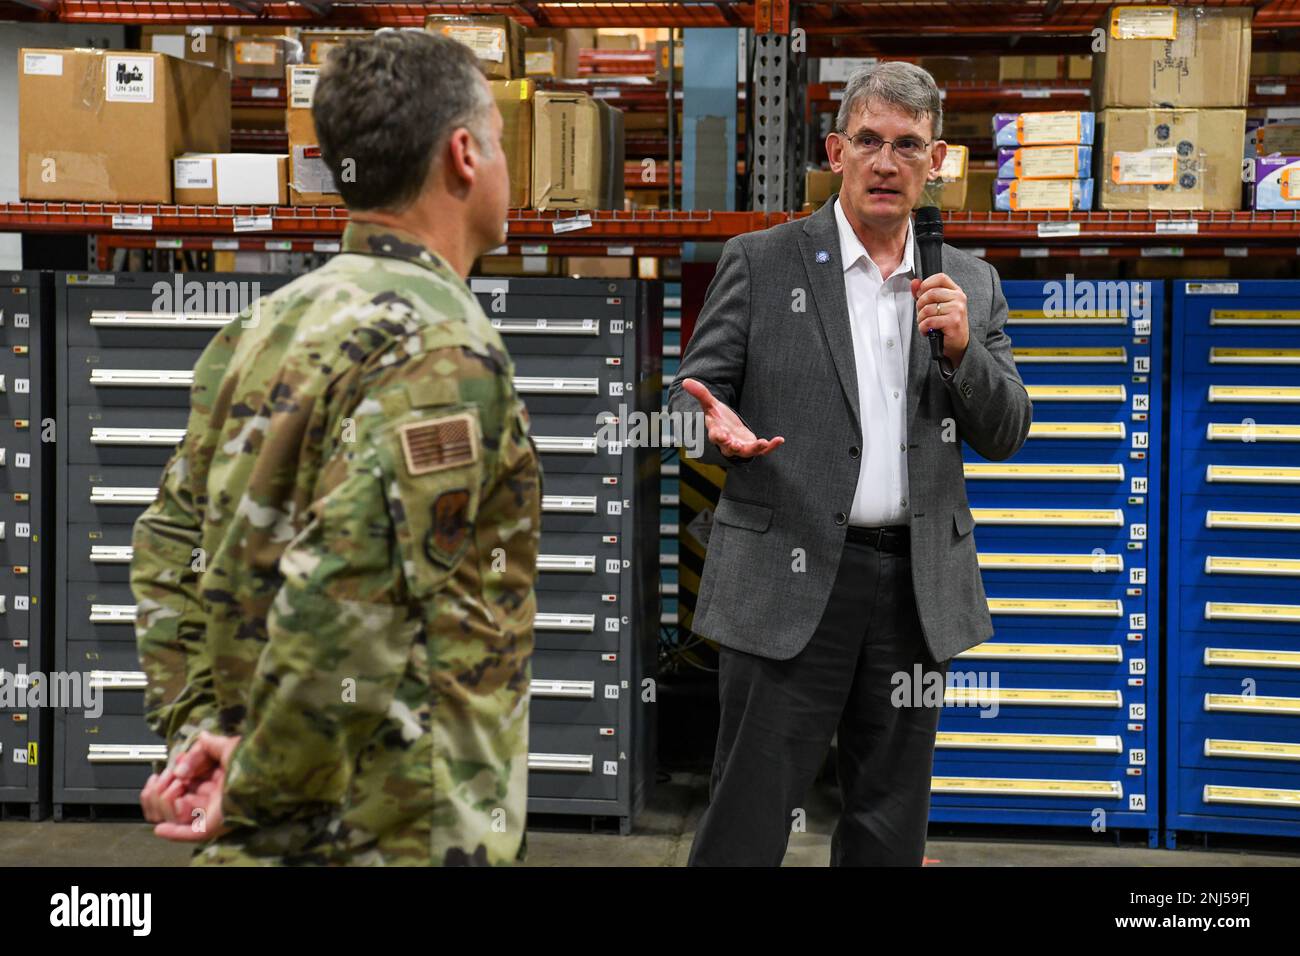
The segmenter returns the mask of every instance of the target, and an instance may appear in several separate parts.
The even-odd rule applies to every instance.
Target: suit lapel
[[[920,334],[916,317],[915,306],[912,310],[912,337],[907,374],[908,411],[907,416],[908,433],[911,434],[913,421],[919,404],[919,398],[927,382],[933,362],[931,358],[929,341]],[[920,277],[920,265],[921,261],[919,248],[914,239],[913,256],[916,277]]]
[[[852,414],[852,420],[861,430],[854,350],[844,280],[838,231],[833,205],[838,199],[834,197],[805,221],[799,243],[805,268],[817,307],[817,311],[843,392]]]

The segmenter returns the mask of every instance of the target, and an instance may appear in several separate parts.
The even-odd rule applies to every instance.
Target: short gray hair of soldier
[[[940,139],[942,132],[942,101],[938,87],[930,73],[917,65],[901,61],[886,61],[866,66],[854,72],[847,83],[836,119],[836,129],[845,131],[854,111],[861,105],[873,101],[897,108],[919,120],[927,114],[931,119],[933,139]]]

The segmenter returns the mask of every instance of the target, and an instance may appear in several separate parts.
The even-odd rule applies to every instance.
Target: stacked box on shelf
[[[64,702],[46,698],[43,704],[34,703],[35,675],[47,673],[52,663],[53,620],[48,564],[52,554],[45,541],[52,528],[52,496],[47,490],[54,434],[48,432],[52,402],[47,371],[50,326],[41,309],[49,307],[49,291],[38,272],[4,273],[4,288],[0,290],[0,566],[0,684],[5,694],[0,706],[0,814],[40,819],[48,812],[53,706]],[[47,693],[67,684],[46,677]]]
[[[143,722],[144,675],[136,655],[134,599],[128,582],[133,522],[155,499],[162,469],[186,429],[193,366],[213,335],[245,306],[292,278],[274,275],[109,273],[93,274],[56,273],[56,380],[61,434],[57,443],[58,516],[54,660],[58,671],[82,673],[102,693],[102,713],[94,718],[79,710],[55,710],[53,793],[55,818],[62,818],[65,807],[136,803],[153,761],[166,758],[165,745]]]
[[[1160,444],[1152,424],[1160,421],[1162,294],[1148,283],[1075,281],[1070,277],[1062,282],[1004,282],[1015,360],[1034,405],[1034,423],[1022,450],[1008,462],[988,462],[966,449],[966,474],[981,568],[995,630],[993,638],[953,659],[936,750],[931,820],[1145,829],[1153,846],[1157,835],[1158,546],[1159,532]]]
[[[1166,841],[1172,848],[1180,831],[1300,836],[1300,281],[1178,282],[1173,289],[1168,546],[1168,645]]]
[[[993,197],[994,209],[1004,211],[1090,209],[1092,204],[1093,186],[1091,170],[1095,123],[1094,113],[1084,111],[1049,111],[1045,112],[999,113],[993,117],[993,134],[997,166]]]
[[[627,833],[653,782],[656,745],[653,703],[645,702],[646,679],[654,679],[659,622],[658,547],[660,447],[650,445],[650,418],[661,407],[662,285],[634,280],[475,278],[470,283],[515,363],[516,387],[526,404],[543,471],[543,496],[530,722],[529,811],[618,818]]]

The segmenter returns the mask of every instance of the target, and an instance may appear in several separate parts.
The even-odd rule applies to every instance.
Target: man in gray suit
[[[810,217],[728,240],[669,397],[672,411],[704,415],[710,441],[700,459],[729,469],[709,539],[693,630],[721,644],[719,683],[721,718],[708,807],[691,850],[691,865],[779,865],[801,806],[835,735],[843,809],[832,839],[832,865],[919,865],[923,859],[938,706],[922,706],[914,669],[942,676],[951,657],[992,635],[964,482],[961,441],[994,461],[1014,456],[1028,433],[1032,409],[1003,330],[1008,310],[996,272],[986,263],[945,244],[942,272],[921,281],[910,211],[944,159],[941,98],[931,75],[912,64],[887,61],[852,76],[827,146],[832,168],[843,173],[841,193]],[[933,362],[925,332],[941,330],[950,376]]]

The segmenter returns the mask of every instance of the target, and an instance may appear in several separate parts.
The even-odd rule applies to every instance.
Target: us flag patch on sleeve
[[[450,416],[413,422],[400,426],[399,431],[407,473],[411,476],[419,476],[471,463],[477,460],[479,452],[475,419],[471,413],[465,412]]]

